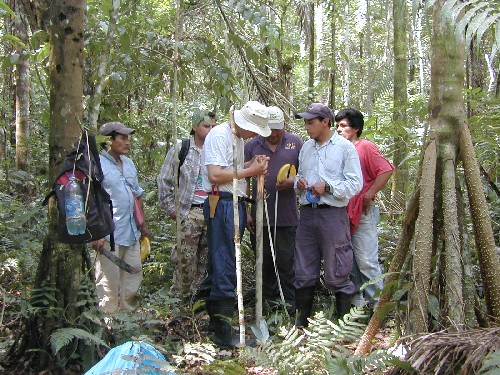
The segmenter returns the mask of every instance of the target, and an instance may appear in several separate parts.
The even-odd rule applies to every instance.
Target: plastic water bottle
[[[85,234],[86,224],[84,203],[84,199],[82,190],[76,179],[74,174],[69,174],[69,181],[64,188],[65,204],[66,222],[68,234],[73,235]]]

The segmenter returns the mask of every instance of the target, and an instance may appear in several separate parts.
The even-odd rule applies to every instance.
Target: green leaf
[[[1,1],[0,4],[0,14],[14,16],[16,15],[14,11],[3,1]]]
[[[27,47],[25,43],[23,42],[17,37],[13,35],[9,34],[6,34],[2,36],[2,41],[6,41],[10,42],[13,46],[17,46],[22,48],[23,49],[27,49]]]
[[[60,349],[67,345],[75,339],[79,339],[84,340],[86,344],[94,343],[94,344],[103,346],[108,347],[105,342],[98,337],[86,331],[79,328],[61,328],[52,333],[50,337],[50,342],[53,354],[56,356]]]
[[[375,284],[379,282],[380,281],[384,280],[387,276],[395,274],[400,274],[397,272],[393,272],[391,273],[385,273],[378,276],[370,280],[363,284],[360,288],[360,290],[364,290],[367,286]]]
[[[429,311],[433,317],[437,320],[439,317],[439,302],[436,296],[429,294],[428,298],[429,302],[429,308],[428,306]]]
[[[45,60],[49,57],[50,51],[50,45],[49,43],[45,43],[35,54],[35,59],[37,62],[41,62]]]
[[[403,361],[395,357],[392,358],[387,360],[387,362],[392,364],[410,373],[416,373],[416,370],[413,368],[409,362]]]

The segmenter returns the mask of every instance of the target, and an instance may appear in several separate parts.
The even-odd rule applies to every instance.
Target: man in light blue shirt
[[[131,159],[125,156],[129,151],[130,144],[129,137],[135,130],[127,127],[118,122],[110,122],[101,126],[99,134],[111,136],[111,145],[108,151],[102,151],[100,155],[100,161],[104,177],[103,186],[110,196],[113,206],[113,219],[115,224],[114,239],[117,251],[116,255],[134,268],[142,269],[139,244],[141,238],[150,234],[146,224],[138,229],[134,217],[134,195],[138,197],[139,203],[143,205],[141,197],[144,191],[138,184],[138,174],[135,166]],[[99,252],[104,248],[110,250],[109,235],[105,238],[94,242],[93,246],[97,251],[97,255],[95,267],[96,289],[99,300],[99,306],[104,313],[113,313],[118,309],[129,310],[135,308],[137,295],[142,279],[142,272],[133,275],[123,270]]]
[[[315,288],[319,282],[322,258],[324,271],[324,285],[335,294],[337,315],[340,320],[349,311],[355,288],[349,277],[353,264],[353,255],[350,234],[349,220],[346,209],[349,199],[354,196],[361,190],[363,183],[362,174],[358,155],[353,145],[330,128],[333,117],[332,111],[327,106],[320,103],[312,103],[306,111],[297,114],[296,117],[304,119],[305,127],[311,139],[304,144],[299,155],[299,167],[295,182],[295,187],[299,197],[300,213],[296,237],[295,266],[296,307],[298,311],[297,326],[307,326],[308,318],[311,314]]]

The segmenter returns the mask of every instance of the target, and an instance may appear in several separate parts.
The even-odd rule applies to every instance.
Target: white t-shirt
[[[203,188],[207,193],[211,193],[212,189],[212,185],[208,178],[207,165],[215,165],[223,167],[223,169],[233,171],[233,137],[230,125],[226,122],[215,127],[208,133],[204,143],[202,155],[202,170]],[[244,168],[244,141],[237,137],[237,165],[239,170]],[[246,188],[246,179],[239,179],[237,196],[245,196]],[[233,193],[233,187],[232,182],[219,185],[219,191]]]

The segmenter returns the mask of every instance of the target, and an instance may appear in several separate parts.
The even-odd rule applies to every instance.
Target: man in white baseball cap
[[[221,347],[236,347],[239,341],[238,337],[233,331],[230,322],[233,316],[236,293],[236,271],[234,237],[233,194],[238,195],[239,207],[239,226],[242,236],[246,221],[246,178],[266,174],[269,158],[263,155],[257,156],[248,162],[244,164],[244,140],[259,135],[266,137],[270,135],[271,131],[268,125],[268,114],[267,107],[256,101],[249,101],[241,109],[234,112],[234,134],[236,138],[237,177],[238,183],[237,190],[233,192],[233,135],[231,124],[227,122],[216,126],[206,137],[202,154],[202,169],[203,189],[210,195],[204,204],[204,216],[207,223],[207,235],[209,252],[207,269],[209,274],[200,287],[199,295],[206,296],[206,306],[211,319],[211,324],[215,331],[213,338],[214,343]]]

